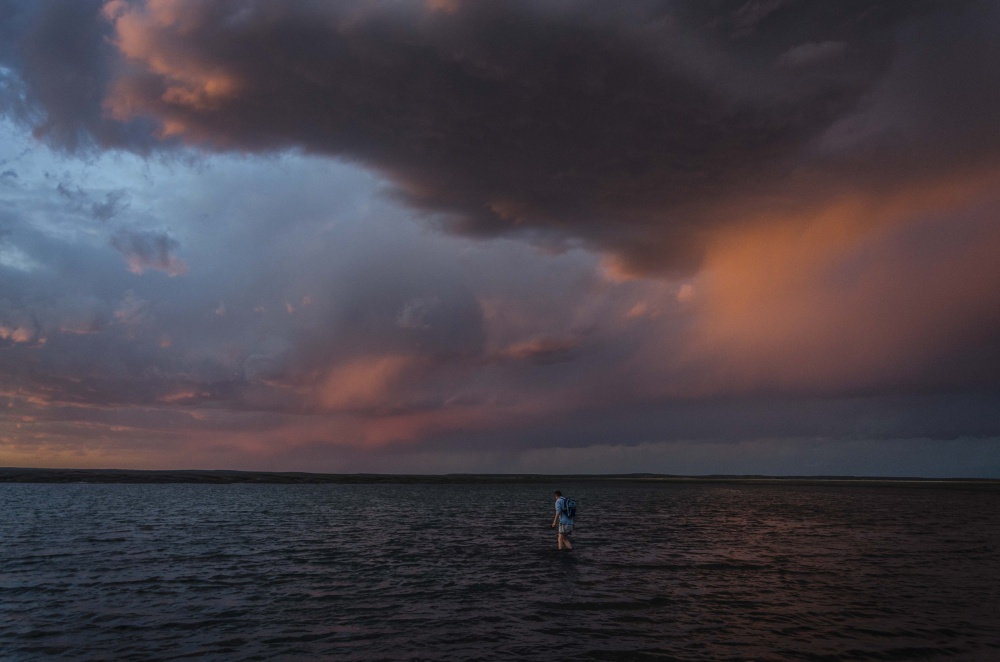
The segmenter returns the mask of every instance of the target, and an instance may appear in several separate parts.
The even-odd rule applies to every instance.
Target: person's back
[[[559,514],[559,523],[566,525],[574,525],[574,520],[568,508],[568,499],[561,496],[557,501],[556,509]]]

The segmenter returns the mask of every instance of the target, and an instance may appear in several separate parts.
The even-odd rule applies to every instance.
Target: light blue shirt
[[[556,512],[559,514],[559,523],[563,525],[568,524],[573,524],[573,520],[565,513],[566,498],[561,496],[556,500],[555,505]]]

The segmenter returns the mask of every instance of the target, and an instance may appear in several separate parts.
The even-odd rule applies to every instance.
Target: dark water
[[[231,485],[0,485],[0,659],[163,660],[196,657],[224,660],[282,659],[575,660],[648,659],[709,660],[1000,660],[1000,497],[998,493],[904,488],[580,483],[561,487],[581,504],[574,552],[555,553],[549,485]]]

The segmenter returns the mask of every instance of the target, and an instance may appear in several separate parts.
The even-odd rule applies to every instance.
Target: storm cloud
[[[489,236],[511,232],[541,242],[579,241],[621,254],[630,270],[690,270],[701,264],[707,227],[741,222],[748,211],[815,204],[819,180],[827,195],[868,188],[874,172],[890,187],[920,185],[928,157],[955,167],[995,166],[996,132],[986,127],[999,102],[987,76],[999,56],[992,36],[998,13],[987,3],[846,3],[830,9],[817,3],[689,3],[362,3],[237,3],[169,1],[55,4],[21,12],[35,15],[16,53],[29,105],[41,116],[34,130],[55,144],[76,148],[85,141],[142,151],[179,142],[205,149],[262,152],[295,148],[346,158],[377,169],[397,183],[397,194],[454,231]]]

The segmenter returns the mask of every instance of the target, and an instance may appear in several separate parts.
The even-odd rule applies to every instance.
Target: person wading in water
[[[569,517],[566,508],[566,500],[558,490],[554,492],[556,513],[550,528],[554,528],[558,525],[558,536],[557,541],[558,549],[561,550],[565,547],[566,551],[573,549],[569,539],[573,529],[573,519]]]

